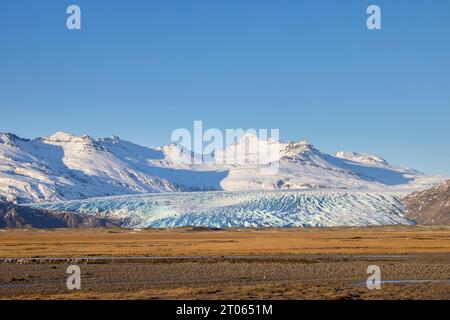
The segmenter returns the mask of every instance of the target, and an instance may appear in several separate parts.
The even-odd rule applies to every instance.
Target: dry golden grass
[[[166,230],[146,230],[138,231],[118,229],[107,229],[39,230],[4,230],[0,232],[0,257],[69,257],[92,256],[209,256],[232,255],[267,255],[290,254],[369,254],[436,253],[450,253],[450,227],[380,227],[354,228],[252,229],[234,229],[219,231],[208,231],[194,232],[187,228]]]

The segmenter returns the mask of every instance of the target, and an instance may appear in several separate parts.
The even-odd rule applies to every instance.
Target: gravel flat
[[[0,298],[5,299],[200,299],[450,299],[450,254],[440,254],[374,255],[336,255],[332,254],[318,255],[245,256],[225,257],[220,256],[165,257],[149,259],[131,258],[95,257],[71,260],[32,259],[2,260],[0,264]],[[66,286],[67,275],[66,270],[70,264],[77,264],[81,270],[81,290],[69,291]],[[369,290],[366,286],[368,265],[378,265],[381,269],[381,290]]]

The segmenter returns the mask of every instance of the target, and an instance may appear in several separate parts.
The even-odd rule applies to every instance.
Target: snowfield
[[[47,203],[34,205],[40,208],[73,212],[85,215],[92,215],[120,219],[125,227],[134,228],[157,227],[205,226],[220,228],[227,227],[305,227],[309,226],[320,227],[343,226],[393,225],[400,224],[407,225],[413,223],[403,216],[403,207],[400,201],[394,196],[372,192],[318,191],[255,191],[251,192],[193,192],[153,194],[100,198],[84,200]]]

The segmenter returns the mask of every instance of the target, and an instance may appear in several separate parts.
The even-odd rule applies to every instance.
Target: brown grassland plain
[[[213,231],[209,229],[195,229],[191,228],[135,230],[117,229],[86,229],[28,230],[0,230],[0,257],[56,257],[105,256],[209,256],[232,255],[275,255],[298,254],[390,254],[413,253],[450,253],[450,227],[394,227],[370,227],[364,228],[356,227],[342,228],[242,229],[229,229]]]
[[[237,229],[217,230],[194,228],[134,230],[116,229],[30,230],[0,230],[0,299],[7,299],[450,299],[450,227],[388,227],[347,228]],[[68,291],[66,285],[68,264],[79,264],[82,271],[82,291]],[[374,263],[382,269],[382,290],[368,290],[365,284],[368,276],[366,268]]]

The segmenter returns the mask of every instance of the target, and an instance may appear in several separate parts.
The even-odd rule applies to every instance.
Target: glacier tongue
[[[321,227],[340,226],[353,226],[413,224],[402,215],[403,207],[400,201],[392,195],[372,192],[318,191],[253,191],[251,192],[200,192],[149,194],[141,195],[109,197],[84,200],[68,201],[39,204],[34,206],[52,210],[61,210],[79,213],[85,215],[93,215],[122,219],[125,227],[135,228],[197,226],[222,227],[300,227],[317,226]]]

